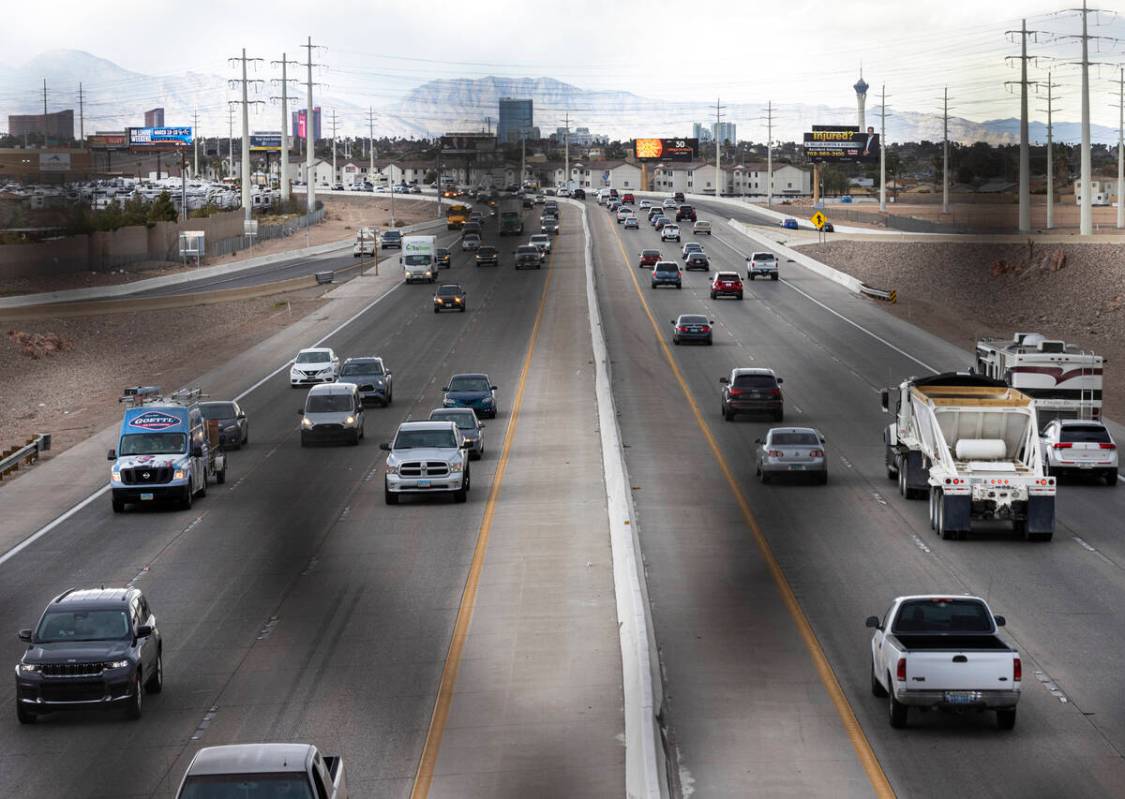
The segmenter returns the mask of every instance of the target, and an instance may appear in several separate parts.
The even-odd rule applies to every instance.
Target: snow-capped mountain
[[[547,77],[517,78],[491,76],[478,79],[439,79],[416,86],[400,100],[376,110],[376,136],[431,138],[446,132],[495,129],[500,97],[531,98],[535,124],[545,136],[562,126],[568,114],[570,127],[583,127],[618,140],[644,136],[689,136],[693,122],[708,124],[715,111],[709,101],[673,102],[642,97],[625,91],[588,90]],[[238,97],[223,75],[191,72],[165,75],[148,75],[124,69],[113,62],[82,51],[56,50],[43,53],[20,67],[0,66],[0,114],[42,112],[42,79],[47,81],[49,110],[77,107],[78,85],[82,81],[86,98],[86,133],[142,125],[144,110],[162,105],[168,125],[187,125],[198,109],[200,131],[205,135],[226,135],[228,128],[227,100]],[[799,142],[812,124],[855,124],[855,108],[851,105],[774,104],[774,139]],[[976,121],[954,116],[950,121],[950,138],[962,142],[985,141],[993,144],[1018,142],[1018,118]],[[889,141],[941,140],[943,123],[939,114],[895,110],[886,123]],[[331,109],[339,115],[341,135],[366,135],[366,107],[329,91],[313,99],[323,110],[322,133],[328,135]],[[762,141],[766,138],[765,103],[725,104],[724,120],[735,123],[741,140]],[[278,91],[267,83],[254,96],[268,102],[251,108],[251,128],[266,130],[279,128],[281,110],[267,99]],[[1057,142],[1078,141],[1079,126],[1072,122],[1058,122],[1054,131]],[[1091,138],[1098,143],[1116,143],[1117,130],[1094,125]],[[1030,127],[1032,142],[1046,141],[1046,126],[1036,121]],[[878,126],[879,106],[868,105],[866,122]],[[297,90],[290,109],[303,107],[303,93]],[[273,72],[263,67],[253,77],[268,79]]]

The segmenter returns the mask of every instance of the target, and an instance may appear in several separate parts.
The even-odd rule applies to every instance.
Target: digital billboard
[[[806,156],[812,162],[867,162],[878,161],[880,144],[879,135],[875,133],[874,127],[868,127],[864,133],[856,126],[813,125],[813,131],[805,133],[803,144]]]
[[[128,142],[130,147],[173,147],[186,146],[192,144],[193,139],[191,126],[184,127],[160,127],[128,128]]]
[[[634,152],[637,161],[692,161],[697,157],[698,147],[698,139],[692,138],[639,138],[634,140]]]
[[[250,150],[254,152],[280,152],[282,145],[282,134],[279,132],[252,132],[250,138]]]

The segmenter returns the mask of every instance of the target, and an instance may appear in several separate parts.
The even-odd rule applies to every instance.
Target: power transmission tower
[[[50,142],[48,125],[47,86],[46,78],[43,78],[43,87],[42,91],[43,99],[43,119],[44,145],[49,146]]]
[[[570,187],[569,154],[569,113],[564,113],[564,185],[569,191]]]
[[[315,181],[313,171],[313,166],[315,143],[313,124],[314,120],[313,103],[313,86],[312,71],[314,66],[321,66],[313,62],[313,49],[324,49],[323,46],[314,46],[309,35],[306,44],[301,46],[306,49],[306,60],[303,64],[307,69],[306,124],[305,128],[306,138],[306,170],[305,177],[307,197],[306,213],[311,214],[316,210]]]
[[[948,124],[949,120],[948,93],[948,87],[945,87],[943,95],[943,164],[942,175],[943,197],[942,214],[949,214],[949,141]]]
[[[767,113],[764,119],[767,124],[767,207],[772,207],[772,156],[773,142],[772,129],[774,116],[772,110],[772,99],[767,104]]]
[[[1052,42],[1064,39],[1081,40],[1081,60],[1077,63],[1081,69],[1081,119],[1080,208],[1080,235],[1091,235],[1093,231],[1092,217],[1091,166],[1091,149],[1089,77],[1089,41],[1104,41],[1119,44],[1123,40],[1113,37],[1093,35],[1088,32],[1088,15],[1106,13],[1116,16],[1113,12],[1108,12],[1098,9],[1090,9],[1084,0],[1081,8],[1068,9],[1068,12],[1081,14],[1081,34],[1052,34]]]
[[[79,84],[78,100],[80,115],[80,142],[84,144],[85,140],[84,131],[84,94],[82,81]]]
[[[1022,19],[1020,31],[1012,30],[1005,32],[1010,37],[1018,35],[1020,39],[1021,52],[1020,56],[1007,56],[1006,61],[1019,60],[1021,75],[1019,82],[1008,82],[1006,84],[1018,83],[1020,87],[1020,106],[1021,110],[1020,127],[1019,181],[1019,221],[1018,228],[1021,233],[1031,232],[1030,196],[1030,166],[1028,100],[1028,86],[1037,82],[1028,80],[1028,60],[1036,58],[1027,54],[1027,43],[1029,35],[1036,38],[1042,31],[1028,31],[1026,19]]]
[[[241,156],[242,160],[241,177],[241,197],[245,219],[250,220],[252,211],[250,187],[249,122],[249,106],[252,102],[257,104],[264,102],[259,100],[249,101],[248,96],[248,84],[252,82],[256,84],[263,84],[261,80],[250,81],[247,77],[247,63],[252,62],[261,62],[262,58],[248,58],[244,47],[241,56],[228,59],[231,63],[239,62],[241,66],[242,76],[240,80],[233,80],[228,82],[233,86],[240,83],[242,99],[228,102],[241,104],[242,126],[242,143]]]
[[[721,119],[725,116],[722,112],[725,107],[721,106],[719,97],[716,101],[715,137],[716,147],[715,184],[715,194],[716,198],[721,197],[721,146],[722,142],[720,133]]]
[[[280,98],[271,96],[271,100],[280,102],[282,119],[281,136],[280,167],[280,191],[281,201],[286,205],[290,199],[289,166],[289,128],[290,120],[288,108],[288,89],[287,66],[298,62],[287,59],[287,54],[283,52],[281,61],[272,61],[271,66],[281,65],[281,78],[272,81],[280,84],[281,90]]]
[[[1116,225],[1118,229],[1125,228],[1125,67],[1120,67],[1120,77],[1114,82],[1118,84],[1119,94],[1119,101],[1117,105],[1119,112],[1118,179],[1117,184],[1117,204]]]
[[[1053,84],[1051,72],[1047,72],[1047,81],[1037,84],[1047,89],[1047,108],[1038,110],[1043,111],[1047,114],[1046,168],[1047,178],[1046,193],[1047,191],[1046,230],[1054,229],[1054,178],[1053,155],[1053,116],[1054,108],[1053,88],[1057,88],[1060,84]]]
[[[880,122],[881,120],[880,135],[880,198],[879,202],[880,212],[886,213],[886,149],[887,145],[886,136],[886,123],[887,109],[886,100],[887,98],[885,84],[882,84],[881,91]]]

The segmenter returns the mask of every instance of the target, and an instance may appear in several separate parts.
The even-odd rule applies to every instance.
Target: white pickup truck
[[[882,619],[873,615],[866,620],[867,626],[874,629],[871,645],[871,688],[874,696],[888,700],[890,725],[896,728],[906,727],[908,708],[913,707],[927,711],[934,708],[957,712],[995,710],[998,728],[1009,731],[1015,726],[1017,704],[1021,693],[1022,665],[1019,654],[997,636],[998,628],[1006,624],[1003,616],[994,616],[985,601],[973,596],[917,595],[896,598]]]
[[[207,747],[199,750],[188,767],[177,794],[177,799],[223,799],[234,796],[299,797],[303,799],[348,799],[348,792],[343,763],[341,757],[322,755],[314,745],[294,743],[258,743]]]

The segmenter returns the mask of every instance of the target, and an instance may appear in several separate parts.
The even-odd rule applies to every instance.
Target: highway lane
[[[786,283],[747,283],[746,301],[710,300],[704,274],[686,275],[684,291],[647,289],[647,273],[623,264],[618,237],[629,255],[656,240],[650,228],[626,233],[591,205],[608,336],[623,427],[650,583],[656,629],[666,672],[671,734],[699,795],[720,795],[774,778],[778,762],[792,767],[787,787],[822,795],[838,793],[839,783],[819,781],[805,758],[818,756],[808,745],[771,750],[790,731],[777,717],[776,696],[786,694],[778,680],[793,668],[794,652],[778,645],[776,630],[792,623],[769,605],[752,540],[693,421],[685,398],[670,376],[627,272],[636,270],[656,321],[663,326],[679,312],[704,312],[717,322],[716,346],[670,349],[798,598],[880,762],[900,794],[1113,796],[1123,790],[1122,677],[1118,668],[1125,630],[1115,610],[1125,596],[1125,581],[1114,556],[1105,560],[1070,540],[1075,530],[1100,551],[1115,536],[1103,521],[1122,493],[1093,487],[1064,486],[1059,505],[1063,528],[1052,545],[1032,545],[998,534],[944,543],[928,529],[925,504],[901,500],[883,474],[877,387],[924,369],[799,294],[797,288],[836,304],[844,295],[793,269]],[[933,590],[979,592],[1010,619],[1009,633],[1025,654],[1025,692],[1015,733],[999,734],[990,716],[916,716],[907,732],[889,729],[884,704],[869,693],[866,615],[882,613],[893,594]],[[759,485],[753,480],[752,443],[770,424],[759,420],[724,423],[719,416],[719,378],[736,365],[771,366],[786,378],[787,423],[817,425],[828,437],[832,475],[829,487]],[[961,365],[954,348],[910,330],[898,320],[876,320],[878,309],[866,309],[862,322],[894,341],[928,342],[920,358],[940,369]],[[739,269],[750,243],[722,230],[713,241],[702,240],[718,268]],[[765,754],[738,761],[735,748],[757,743]],[[1062,702],[1036,678],[1055,681],[1070,701]],[[821,736],[833,720],[821,718]]]
[[[0,622],[11,631],[32,624],[50,597],[69,586],[134,582],[146,591],[160,621],[166,648],[166,692],[147,701],[145,719],[129,723],[115,714],[55,715],[34,726],[0,724],[0,795],[30,793],[47,796],[170,796],[193,753],[202,745],[267,739],[308,740],[345,756],[356,795],[409,795],[494,462],[491,456],[473,464],[473,488],[466,506],[439,499],[386,508],[382,501],[380,440],[388,440],[399,420],[424,417],[440,403],[440,387],[453,371],[486,370],[500,387],[501,417],[488,425],[493,444],[502,437],[516,377],[547,271],[514,273],[509,267],[477,269],[455,249],[455,264],[441,279],[461,281],[468,290],[468,313],[434,315],[426,285],[402,286],[358,321],[326,342],[342,355],[381,353],[395,372],[395,404],[368,414],[365,443],[358,447],[299,448],[295,412],[305,396],[279,375],[243,400],[255,430],[251,448],[231,455],[230,482],[214,487],[189,511],[157,510],[114,516],[107,499],[86,508],[0,569]],[[12,637],[2,651],[14,663],[22,647]],[[13,685],[0,686],[0,703],[13,703]],[[561,238],[581,236],[572,223]]]

